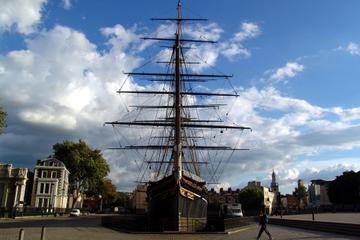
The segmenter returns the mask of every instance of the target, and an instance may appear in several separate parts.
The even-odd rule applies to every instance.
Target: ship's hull
[[[183,177],[179,183],[177,182],[175,177],[171,175],[157,182],[150,182],[148,189],[148,204],[149,209],[148,213],[150,229],[156,231],[170,231],[191,232],[200,231],[204,229],[206,225],[207,207],[206,192],[205,183],[201,183],[189,178]]]

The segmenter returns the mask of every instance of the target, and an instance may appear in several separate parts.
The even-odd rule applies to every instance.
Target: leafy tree
[[[299,187],[295,188],[295,190],[293,194],[297,199],[298,201],[298,206],[300,209],[301,201],[305,199],[306,199],[307,195],[307,191],[305,186],[301,185]]]
[[[103,198],[105,204],[113,204],[117,200],[118,194],[117,196],[116,186],[112,183],[111,179],[105,178],[99,184],[98,194],[102,195],[102,199]]]
[[[4,110],[3,107],[0,106],[0,134],[1,134],[3,130],[6,126],[6,118],[7,114]]]
[[[239,200],[239,201],[242,205],[242,208],[248,211],[251,210],[258,210],[263,203],[264,195],[262,190],[260,189],[262,188],[246,188],[240,192],[238,196]]]
[[[296,188],[295,187],[294,196],[299,200],[303,199],[307,197],[307,191],[305,186],[298,186],[300,187]]]
[[[329,198],[332,203],[339,204],[359,204],[360,202],[360,172],[348,171],[349,172],[344,172],[341,176],[337,176],[335,180],[331,181],[328,186],[328,192]]]
[[[131,207],[130,206],[130,199],[129,195],[123,192],[117,192],[117,198],[115,202],[115,203],[117,206],[121,206],[127,208]]]
[[[109,167],[106,161],[102,156],[101,151],[97,149],[92,150],[84,141],[80,140],[78,142],[64,141],[64,142],[53,145],[54,157],[62,161],[70,172],[69,179],[69,183],[70,189],[74,194],[74,198],[76,199],[81,196],[82,193],[87,192],[94,194],[98,193],[100,187],[103,183],[104,179],[109,172]]]

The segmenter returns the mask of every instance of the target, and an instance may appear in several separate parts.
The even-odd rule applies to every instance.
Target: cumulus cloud
[[[360,49],[357,43],[353,42],[350,42],[346,48],[346,51],[350,53],[352,55],[358,55],[359,57],[360,53]]]
[[[221,35],[224,31],[218,24],[214,23],[209,23],[211,24],[196,24],[188,25],[183,28],[183,33],[193,38],[194,39],[202,40],[217,41],[220,39]]]
[[[347,109],[343,109],[342,107],[336,107],[331,110],[331,111],[339,116],[342,120],[343,121],[347,122],[349,121],[353,121],[360,120],[360,107]]]
[[[108,27],[102,28],[100,29],[101,33],[109,39],[107,43],[112,46],[112,51],[116,51],[123,52],[128,47],[139,42],[140,38],[140,36],[139,36],[135,33],[136,29],[135,27],[129,29],[125,29],[122,25],[118,24],[113,27]]]
[[[21,33],[25,34],[29,34],[35,31],[37,26],[40,22],[42,16],[42,12],[43,8],[47,2],[47,0],[30,0],[26,1],[18,0],[1,0],[0,17],[0,31],[9,31],[13,29]]]
[[[304,69],[304,65],[294,62],[289,62],[284,66],[282,67],[277,69],[271,74],[270,79],[275,81],[278,82],[282,82],[280,81],[286,82],[287,79],[295,77],[298,73],[303,71]]]
[[[8,52],[5,56],[0,56],[0,65],[3,70],[0,74],[0,88],[6,90],[1,92],[1,99],[7,107],[9,114],[9,126],[2,141],[9,141],[8,138],[14,138],[32,132],[34,140],[32,146],[43,143],[41,133],[48,132],[48,141],[43,145],[48,147],[48,153],[40,152],[34,155],[38,158],[46,157],[51,152],[51,145],[62,139],[73,139],[79,138],[90,139],[90,143],[102,146],[97,137],[103,131],[102,126],[105,121],[117,119],[124,109],[120,103],[120,99],[116,93],[126,77],[122,72],[131,70],[140,63],[140,57],[124,52],[127,48],[129,31],[119,32],[113,31],[116,36],[116,41],[112,35],[106,35],[111,46],[109,51],[100,53],[95,45],[89,41],[83,33],[64,26],[56,26],[48,31],[43,31],[35,37],[26,40],[27,49]],[[12,159],[3,159],[8,149],[1,144],[2,161],[8,161]],[[12,142],[18,149],[22,149],[21,143]],[[109,134],[101,137],[111,139],[111,130]],[[34,132],[30,129],[38,129],[40,133]],[[122,29],[119,25],[113,29]],[[106,29],[110,34],[111,29]]]
[[[191,45],[191,49],[186,52],[186,57],[191,61],[197,61],[200,63],[191,67],[196,72],[200,72],[210,67],[215,65],[220,55],[223,56],[229,60],[233,61],[237,58],[247,58],[251,56],[251,51],[243,45],[245,41],[259,36],[261,33],[260,27],[256,24],[251,22],[243,22],[241,25],[241,30],[233,34],[233,36],[229,39],[223,40],[221,43],[215,44]],[[195,39],[210,40],[215,41],[219,40],[224,30],[217,25],[218,24],[213,23],[206,25],[198,25],[190,27],[184,29],[184,33]]]
[[[260,28],[257,24],[249,22],[243,22],[241,25],[241,31],[234,34],[234,36],[229,40],[223,43],[220,49],[222,55],[226,57],[231,60],[238,56],[246,58],[251,56],[251,54],[250,50],[244,47],[243,44],[244,41],[249,39],[254,38],[261,34],[261,32]]]
[[[334,118],[334,110],[320,107],[312,104],[302,99],[298,99],[285,96],[273,87],[268,87],[261,89],[253,88],[239,90],[239,96],[232,105],[232,111],[227,112],[230,122],[235,122],[252,127],[253,132],[242,135],[242,147],[249,147],[251,151],[243,152],[235,152],[232,160],[226,168],[223,180],[235,184],[245,185],[247,181],[260,180],[267,184],[268,179],[258,179],[257,176],[269,175],[274,168],[279,172],[279,178],[286,192],[292,191],[297,179],[301,178],[309,180],[323,177],[327,179],[334,178],[334,174],[340,173],[345,169],[353,169],[355,165],[349,165],[345,168],[340,167],[335,171],[338,163],[345,163],[346,160],[323,161],[324,164],[300,160],[306,156],[316,156],[329,151],[345,151],[360,148],[359,127],[356,117],[352,117],[345,120],[340,116]],[[317,167],[310,175],[304,175],[311,170],[304,170],[310,166]],[[334,171],[323,170],[334,164]],[[342,109],[341,114],[348,113],[352,109]],[[246,172],[253,172],[249,177]]]
[[[64,9],[70,9],[72,5],[71,2],[71,0],[63,0],[63,5]]]
[[[281,168],[278,169],[277,175],[277,179],[279,183],[280,187],[280,191],[283,193],[290,193],[294,191],[295,187],[297,187],[297,180],[300,179],[304,181],[305,185],[310,185],[312,179],[313,180],[320,179],[329,181],[334,180],[336,176],[340,176],[343,172],[348,171],[359,171],[360,169],[359,159],[354,158],[354,159],[347,158],[347,159],[324,159],[315,161],[305,160],[291,165],[287,164]],[[263,179],[264,185],[269,186],[271,180],[270,175],[267,179]],[[290,169],[286,168],[290,167]]]

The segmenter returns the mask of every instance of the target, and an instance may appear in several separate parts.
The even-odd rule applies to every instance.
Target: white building
[[[255,181],[248,182],[248,185],[242,189],[252,189],[257,188],[261,190],[263,194],[263,203],[262,203],[265,207],[269,214],[272,214],[273,208],[277,207],[276,206],[276,196],[275,192],[272,192],[269,188],[261,186],[261,182],[256,181]]]
[[[31,206],[39,208],[46,208],[50,209],[57,208],[63,209],[67,207],[68,195],[68,184],[69,172],[63,163],[55,158],[52,157],[44,160],[38,160],[34,170],[34,178],[31,201]]]
[[[138,185],[134,191],[133,190],[131,201],[132,208],[134,209],[136,213],[146,213],[147,211],[148,206],[146,198],[147,198],[147,186],[145,185]]]
[[[310,184],[308,188],[309,196],[309,201],[311,206],[316,208],[323,207],[331,206],[331,203],[328,196],[327,190],[329,182],[330,181],[326,181],[319,179],[317,180],[311,180],[311,186]]]
[[[23,207],[27,177],[28,168],[14,168],[12,164],[0,164],[0,208],[3,209],[10,210],[14,208],[19,208]]]

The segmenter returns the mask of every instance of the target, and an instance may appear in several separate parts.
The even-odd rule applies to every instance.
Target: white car
[[[70,216],[76,216],[76,217],[80,216],[81,213],[79,209],[74,209],[70,212]]]
[[[235,203],[233,204],[222,204],[221,207],[221,213],[226,216],[231,217],[243,217],[242,206],[240,203]]]

